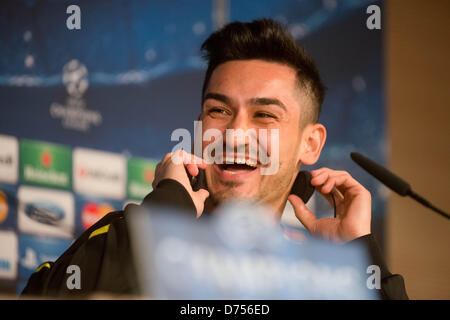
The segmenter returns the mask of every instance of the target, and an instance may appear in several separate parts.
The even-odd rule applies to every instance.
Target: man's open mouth
[[[255,161],[252,161],[248,159],[238,159],[233,162],[235,163],[227,164],[218,164],[219,169],[224,172],[232,174],[243,173],[251,171],[257,169],[257,165]]]

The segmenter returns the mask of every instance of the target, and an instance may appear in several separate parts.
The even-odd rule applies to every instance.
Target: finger
[[[199,172],[199,170],[197,166],[198,165],[190,164],[186,164],[185,166],[191,176],[197,176]]]
[[[199,158],[195,159],[194,160],[194,156],[190,154],[186,154],[185,157],[186,157],[184,163],[185,167],[188,171],[191,176],[197,176],[199,173],[199,168],[204,169],[206,169],[206,164],[200,163],[198,163],[201,159],[202,161],[204,160]],[[199,164],[194,163],[196,162]]]
[[[332,170],[331,169],[324,167],[317,169],[310,171],[310,172],[313,177],[317,176],[322,173],[328,171]]]
[[[316,186],[320,186],[324,184],[328,178],[329,176],[328,172],[323,171],[313,177],[311,180],[311,185]]]
[[[308,209],[304,203],[298,196],[294,195],[289,195],[288,199],[294,209],[295,215],[310,233],[313,233],[315,228],[316,220],[317,220],[314,214]]]
[[[350,175],[348,172],[329,169],[324,167],[310,172],[313,176],[312,181],[311,179],[311,184],[315,186],[319,186],[322,185],[323,191],[320,192],[325,193],[327,193],[332,192],[331,191],[335,185],[336,184],[332,182],[334,181],[335,183],[335,177],[340,176],[344,176],[352,178],[352,179],[357,183],[357,181],[353,179]]]
[[[345,174],[347,172],[343,171],[332,170],[328,168],[322,168],[315,171],[313,176],[311,180],[311,184],[314,186],[318,186],[323,185],[326,183],[329,178],[339,175]]]
[[[347,173],[345,174],[339,175],[329,179],[332,179],[332,182],[330,182],[330,185],[334,185],[341,193],[344,197],[347,193],[353,190],[356,192],[360,192],[365,190],[365,188],[357,181]],[[329,193],[331,191],[332,187],[326,186],[328,187],[321,191]]]
[[[313,178],[314,178],[323,174],[327,173],[329,176],[333,176],[347,173],[348,175],[348,172],[340,170],[333,170],[329,168],[326,167],[322,167],[322,168],[314,170],[310,172]]]
[[[157,164],[155,168],[154,177],[153,181],[152,182],[152,188],[155,189],[160,179],[159,178],[160,173],[161,169],[163,166],[163,161],[165,160],[163,160]]]
[[[183,158],[183,162],[185,165],[188,164],[195,164],[195,157],[194,155],[183,150],[181,154],[182,158]]]
[[[164,162],[168,159],[172,157],[173,153],[167,153],[163,158],[160,163]]]
[[[327,194],[331,192],[331,191],[335,186],[337,182],[339,177],[344,176],[345,175],[341,174],[339,175],[333,176],[329,176],[325,183],[323,185],[320,192],[324,194]]]
[[[202,201],[205,201],[209,196],[209,192],[205,189],[199,189],[199,190],[195,192]]]
[[[205,160],[192,154],[188,153],[185,151],[183,151],[183,162],[185,165],[188,164],[193,164],[199,167],[200,168],[205,169],[207,164]]]
[[[157,186],[159,182],[159,180],[156,176],[155,174],[155,177],[152,183],[152,186],[153,190],[156,189]]]
[[[168,154],[164,157],[162,162],[165,163],[169,161],[176,165],[182,164],[184,159],[183,156],[183,151],[184,150],[180,149],[176,151]]]
[[[197,198],[199,202],[200,200],[201,202],[204,206],[204,203],[209,196],[209,192],[207,190],[203,189],[199,189],[199,190],[195,192],[196,196],[196,200]],[[198,212],[197,214],[197,218],[198,218],[202,215],[203,211],[202,209],[202,212]]]

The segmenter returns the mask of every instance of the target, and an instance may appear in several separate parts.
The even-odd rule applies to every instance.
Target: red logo
[[[86,175],[86,169],[83,167],[82,166],[79,170],[79,175],[83,177]]]
[[[7,197],[5,193],[1,190],[0,191],[0,223],[2,223],[7,218],[8,214],[8,206]]]
[[[143,177],[145,182],[149,184],[152,183],[152,182],[154,178],[154,171],[152,170],[146,169],[145,168]]]
[[[52,157],[50,153],[46,151],[45,151],[41,153],[41,162],[43,166],[47,168],[51,166],[52,162]]]
[[[82,219],[82,223],[85,229],[89,228],[104,216],[109,213],[115,211],[114,207],[107,203],[102,203],[100,204],[92,201],[88,201],[83,207],[81,215]]]

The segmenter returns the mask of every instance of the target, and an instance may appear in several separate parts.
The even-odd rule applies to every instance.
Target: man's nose
[[[239,110],[234,116],[228,124],[226,129],[235,129],[233,130],[241,129],[245,131],[248,129],[249,125],[249,121],[248,116],[243,110]]]
[[[226,129],[234,132],[229,132],[225,134],[226,138],[226,143],[236,146],[243,145],[247,145],[250,143],[249,139],[256,139],[255,134],[252,132],[250,122],[247,113],[243,111],[238,111],[233,118],[228,124]]]

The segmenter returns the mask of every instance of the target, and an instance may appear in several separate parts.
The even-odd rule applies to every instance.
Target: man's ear
[[[307,125],[303,131],[302,137],[300,157],[301,162],[306,165],[311,165],[317,162],[320,156],[323,147],[325,143],[327,134],[326,129],[321,123],[316,123]]]

